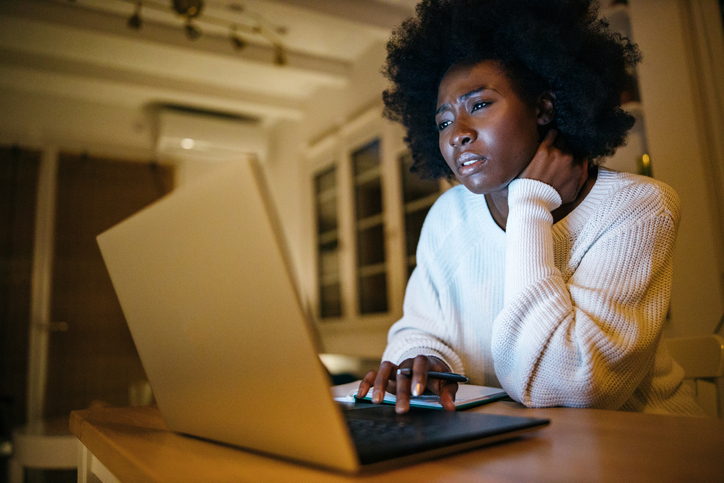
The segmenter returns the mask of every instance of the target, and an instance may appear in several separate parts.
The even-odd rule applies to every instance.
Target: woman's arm
[[[440,395],[440,401],[445,409],[454,410],[454,397],[458,387],[457,383],[426,378],[428,371],[448,372],[453,368],[457,371],[462,371],[462,364],[459,358],[447,343],[448,333],[443,323],[438,296],[434,287],[426,278],[426,270],[418,266],[413,273],[409,283],[405,298],[403,318],[391,327],[388,337],[388,344],[378,371],[369,371],[358,388],[358,396],[363,396],[374,386],[372,402],[381,403],[385,391],[396,394],[396,412],[401,413],[408,412],[410,397],[420,395],[426,389]],[[396,377],[397,368],[410,368],[413,374],[408,377]]]
[[[382,359],[398,364],[404,360],[413,358],[419,355],[432,356],[441,360],[454,372],[463,373],[464,369],[460,358],[452,349],[450,329],[446,324],[446,319],[440,306],[440,295],[431,274],[431,262],[426,253],[426,248],[418,249],[418,264],[409,280],[403,304],[403,317],[390,328],[388,335],[388,343]]]
[[[363,380],[358,391],[359,395],[365,394],[374,385],[373,401],[380,402],[385,390],[396,393],[397,397],[396,410],[401,413],[409,410],[409,398],[426,388],[440,395],[443,407],[452,410],[457,384],[426,378],[428,370],[443,372],[451,371],[463,373],[462,361],[452,348],[452,336],[441,307],[440,283],[436,275],[435,252],[448,232],[446,224],[451,220],[442,206],[446,201],[441,197],[426,218],[417,252],[418,264],[411,276],[407,286],[403,308],[403,317],[390,328],[387,346],[378,371],[370,371]],[[413,372],[412,376],[395,382],[396,369],[404,367],[411,368]]]
[[[614,206],[607,215],[610,219],[598,220],[601,231],[588,247],[575,272],[566,281],[555,266],[551,210],[555,208],[555,190],[546,184],[530,179],[519,179],[510,184],[506,244],[506,291],[504,308],[494,322],[492,351],[499,380],[510,396],[529,406],[567,406],[617,409],[630,397],[651,366],[668,306],[672,274],[673,250],[678,222],[678,200],[671,190],[640,199],[606,200]]]

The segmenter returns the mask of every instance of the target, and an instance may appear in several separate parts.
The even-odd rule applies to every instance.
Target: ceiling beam
[[[252,116],[270,122],[280,119],[299,120],[303,118],[305,110],[302,101],[287,100],[239,91],[213,89],[189,83],[180,85],[176,82],[169,82],[153,77],[143,78],[139,76],[108,78],[75,73],[70,68],[56,71],[41,69],[5,62],[8,54],[0,52],[0,88],[9,91],[34,92],[52,95],[63,98],[72,98],[104,104],[119,105],[127,107],[144,108],[162,104],[171,104],[202,109]]]
[[[192,42],[186,39],[182,30],[171,26],[146,22],[140,32],[128,29],[124,18],[117,15],[76,7],[62,3],[26,2],[0,2],[0,44],[4,49],[73,59],[117,68],[155,73],[160,76],[202,80],[216,85],[239,86],[252,91],[262,92],[281,87],[312,90],[318,86],[343,87],[349,83],[351,67],[348,63],[295,52],[287,52],[287,64],[282,67],[273,64],[274,52],[273,47],[250,44],[241,51],[234,51],[228,38],[211,35],[205,35]],[[280,91],[277,95],[294,97],[302,93]],[[273,77],[278,81],[277,85],[266,83],[267,77]]]
[[[357,23],[363,24],[369,27],[375,27],[382,30],[385,37],[389,37],[389,33],[414,13],[413,9],[400,5],[396,5],[369,0],[266,0],[272,2],[305,9],[321,14],[338,18]]]

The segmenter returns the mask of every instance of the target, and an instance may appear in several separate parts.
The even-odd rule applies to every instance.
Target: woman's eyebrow
[[[458,97],[458,102],[461,102],[478,93],[489,88],[489,87],[485,85],[463,94]],[[435,115],[437,115],[444,110],[450,107],[450,104],[444,103],[435,111]]]
[[[489,88],[486,84],[473,90],[458,97],[458,101],[460,102],[465,100],[480,92]]]

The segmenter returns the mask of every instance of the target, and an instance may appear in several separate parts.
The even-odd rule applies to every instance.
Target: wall
[[[2,91],[0,95],[0,144],[18,144],[40,148],[49,145],[60,146],[67,151],[90,151],[94,154],[116,158],[147,160],[153,157],[152,121],[150,115],[130,107],[97,103],[75,99],[69,96],[58,97],[49,95]]]
[[[665,335],[669,336],[690,335],[711,333],[724,313],[724,301],[722,293],[722,258],[724,251],[719,223],[717,219],[717,200],[710,181],[716,179],[710,167],[702,117],[697,105],[700,101],[689,36],[691,32],[687,31],[683,0],[640,0],[629,3],[634,38],[643,52],[643,62],[638,69],[646,120],[646,133],[651,156],[654,177],[672,186],[680,196],[682,203],[682,217],[675,255],[674,281],[671,305],[671,317]]]

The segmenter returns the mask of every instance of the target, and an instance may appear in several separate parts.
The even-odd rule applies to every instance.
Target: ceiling
[[[184,33],[184,20],[171,11],[170,0],[147,0],[140,12],[142,24],[138,31],[126,25],[135,8],[135,2],[127,0],[25,0],[21,1],[0,1],[0,88],[6,97],[14,92],[26,95],[79,100],[85,102],[139,109],[154,105],[168,104],[222,112],[257,118],[269,126],[281,119],[299,120],[304,118],[307,100],[321,89],[344,89],[349,83],[357,62],[371,48],[385,41],[393,28],[412,12],[412,0],[206,0],[202,15],[193,21],[203,35],[195,40],[189,40]],[[230,25],[234,25],[247,46],[240,50],[234,48],[230,39]],[[286,62],[283,66],[276,65],[274,43],[282,44]],[[267,35],[255,33],[252,25],[258,25]],[[166,11],[151,6],[163,4],[170,5]]]

